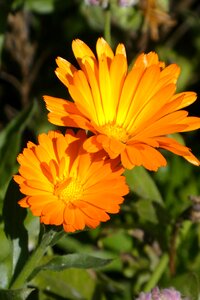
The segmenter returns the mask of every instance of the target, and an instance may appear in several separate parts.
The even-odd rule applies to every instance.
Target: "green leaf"
[[[79,268],[83,269],[96,268],[102,267],[106,265],[112,261],[111,259],[104,259],[86,254],[82,253],[82,254],[77,253],[79,254],[71,254],[60,256],[56,256],[52,259],[46,264],[38,268],[45,270],[47,269],[51,270],[58,271],[68,268]]]
[[[152,202],[147,199],[139,199],[139,200],[136,204],[135,202],[135,206],[137,210],[138,215],[139,215],[141,220],[144,222],[148,221],[154,223],[154,224],[158,223],[158,220],[155,209],[152,203]]]
[[[16,158],[18,154],[20,147],[22,133],[25,128],[29,122],[36,110],[37,106],[35,100],[30,106],[18,114],[18,116],[9,123],[5,129],[0,132],[0,162],[1,160],[0,169],[0,212],[2,208],[2,200],[3,200],[9,183],[11,178],[16,170]]]
[[[21,198],[17,184],[11,181],[5,198],[3,210],[3,214],[5,230],[6,235],[10,241],[10,264],[8,264],[8,267],[12,266],[12,279],[16,279],[15,278],[21,270],[28,258],[28,236],[27,231],[24,226],[24,220],[27,213],[25,209],[21,208],[18,204],[16,200],[17,199]]]
[[[11,276],[12,276],[12,267],[11,254],[11,250],[10,243],[6,236],[3,226],[3,224],[2,222],[0,229],[0,239],[1,243],[0,260],[0,274],[3,274],[3,276],[0,276],[0,288],[8,288]]]
[[[8,237],[9,245],[9,251],[7,251],[7,256],[3,262],[2,260],[2,267],[4,271],[6,281],[2,282],[2,287],[5,287],[10,279],[11,273],[15,277],[27,259],[28,255],[28,240],[27,233],[24,227],[23,222],[26,215],[26,210],[20,208],[16,199],[20,199],[21,197],[18,186],[13,182],[10,182],[10,180],[16,168],[16,157],[19,151],[22,132],[26,126],[36,109],[36,104],[34,103],[29,107],[17,115],[17,117],[9,123],[7,127],[0,133],[0,161],[1,159],[0,172],[1,175],[0,180],[0,210],[1,212],[3,207],[3,216],[6,236]],[[2,201],[6,192],[9,182],[10,184],[4,203]]]
[[[148,172],[142,167],[135,167],[134,169],[130,170],[126,170],[125,173],[126,180],[129,186],[131,191],[138,195],[140,197],[144,199],[149,199],[153,201],[163,205],[163,200],[161,195],[155,183]]]
[[[188,299],[199,299],[200,291],[200,278],[198,272],[187,272],[189,273],[185,273],[178,275],[178,274],[168,283],[170,286],[174,286],[177,290],[181,291],[181,292],[184,297],[188,297]]]
[[[125,252],[129,252],[132,250],[133,246],[133,241],[132,237],[127,234],[127,232],[123,231],[118,231],[111,234],[110,234],[101,240],[104,246],[105,247],[114,251],[115,252],[120,253]]]
[[[33,11],[37,13],[44,14],[52,13],[54,9],[54,0],[25,0],[25,8],[29,10]]]
[[[25,289],[9,290],[0,290],[0,299],[3,300],[26,300],[27,298],[33,290],[34,289],[27,288],[23,288]]]
[[[38,288],[40,296],[39,299],[42,300],[66,299],[71,299],[75,300],[77,299],[82,300],[91,299],[94,292],[96,280],[94,274],[92,274],[86,270],[80,269],[68,269],[59,272],[55,274],[55,271],[45,270],[40,272],[30,283],[32,285]]]
[[[87,6],[83,4],[82,3],[81,11],[84,16],[92,29],[98,30],[102,30],[104,25],[104,17],[103,10],[98,6]]]
[[[12,3],[11,9],[14,10],[20,9],[23,5],[26,0],[14,0]]]
[[[111,259],[105,259],[97,257],[82,253],[79,253],[75,254],[71,254],[60,256],[55,256],[47,263],[43,265],[36,268],[31,275],[29,279],[29,280],[33,278],[39,271],[44,270],[48,270],[59,271],[70,268],[88,269],[93,268],[97,268],[102,267],[108,264],[113,260]]]
[[[12,263],[10,257],[10,252],[8,252],[8,254],[6,258],[0,261],[0,275],[1,273],[0,280],[0,288],[8,288],[12,274]],[[3,277],[2,275],[3,273]]]
[[[112,17],[115,22],[117,21],[117,25],[124,30],[132,30],[137,31],[141,25],[140,26],[141,22],[142,14],[138,10],[133,7],[130,10],[130,7],[121,7],[115,3],[113,2],[111,5]]]

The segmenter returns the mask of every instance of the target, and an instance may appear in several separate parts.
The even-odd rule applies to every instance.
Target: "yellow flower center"
[[[120,141],[124,143],[128,140],[129,136],[125,128],[119,126],[115,124],[111,124],[109,123],[107,124],[106,124],[101,127],[101,131],[106,135]]]
[[[61,183],[58,183],[55,188],[55,195],[57,195],[58,196],[60,200],[64,201],[65,203],[72,202],[76,200],[80,199],[83,193],[83,187],[81,183],[78,179],[72,178],[70,178]]]

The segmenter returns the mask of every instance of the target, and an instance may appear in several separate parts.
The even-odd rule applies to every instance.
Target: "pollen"
[[[101,127],[101,131],[106,135],[111,137],[124,143],[129,139],[129,135],[126,130],[126,129],[122,127],[115,124],[111,124],[110,123],[106,124]]]
[[[83,187],[81,183],[78,179],[74,178],[71,178],[66,181],[59,184],[59,182],[55,188],[55,193],[59,198],[61,200],[65,202],[65,203],[72,202],[76,200],[80,199],[83,193]]]

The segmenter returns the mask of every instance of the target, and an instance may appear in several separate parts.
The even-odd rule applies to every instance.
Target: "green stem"
[[[39,245],[37,247],[27,262],[24,266],[21,272],[11,285],[11,289],[18,289],[23,287],[26,283],[28,279],[28,278],[36,267],[37,267],[39,262],[43,256],[47,249],[47,248],[52,242],[54,240],[57,238],[63,236],[59,233],[61,232],[55,232],[57,231],[51,229],[44,233],[44,234]]]
[[[106,10],[105,8],[105,16],[104,31],[104,37],[106,41],[107,41],[110,46],[111,44],[111,12],[109,6]]]
[[[150,280],[148,282],[144,288],[144,292],[149,292],[152,288],[156,286],[163,273],[166,269],[169,261],[169,257],[167,253],[165,253],[161,258],[159,263],[158,264],[156,268],[151,276]]]

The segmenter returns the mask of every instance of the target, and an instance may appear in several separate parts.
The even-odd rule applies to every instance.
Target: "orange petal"
[[[199,166],[200,166],[200,162],[190,151],[189,155],[183,157],[185,158],[185,159],[194,165]]]
[[[90,216],[85,215],[84,217],[86,225],[89,227],[94,229],[94,227],[95,229],[98,225],[99,227],[100,221],[89,217]]]
[[[16,183],[21,184],[24,182],[24,178],[22,176],[18,175],[14,175],[13,178]]]
[[[34,216],[40,216],[43,208],[48,204],[52,202],[53,202],[57,201],[57,197],[50,194],[46,195],[41,194],[37,194],[37,195],[29,197],[28,196],[27,202]]]
[[[64,211],[64,223],[66,224],[70,224],[74,226],[75,218],[75,212],[76,208],[72,203],[68,203],[65,208]]]
[[[123,87],[124,83],[127,73],[127,69],[128,67],[126,58],[122,55],[116,55],[112,61],[110,69],[110,78],[111,90],[112,94],[110,98],[109,103],[107,101],[107,105],[109,105],[109,109],[111,112],[111,117],[113,121],[116,118],[117,112],[118,107]],[[120,69],[119,67],[120,64]]]
[[[86,140],[85,141],[83,145],[84,149],[89,152],[92,153],[94,153],[102,149],[102,146],[100,142],[98,142],[97,137],[98,136],[93,136],[91,137],[90,137]]]
[[[158,58],[158,55],[154,52],[148,52],[150,53],[144,54],[145,53],[140,54],[138,58],[137,58],[135,62],[134,67],[141,67],[146,68],[153,65],[157,65],[162,68],[165,66],[164,62],[160,62]]]
[[[180,74],[180,67],[178,65],[174,64],[170,64],[170,65],[163,69],[161,72],[160,84],[161,84],[164,85],[162,84],[168,85],[166,84],[172,83],[176,84],[178,78]]]
[[[161,118],[156,121],[145,128],[142,132],[138,133],[139,134],[135,136],[135,139],[139,139],[142,137],[152,137],[165,135],[174,133],[182,131],[186,128],[187,128],[187,125],[183,124],[182,125],[184,119],[186,118],[188,113],[185,111],[176,111]]]
[[[93,219],[95,219],[99,221],[104,221],[104,222],[110,219],[109,215],[103,210],[99,208],[87,203],[82,201],[78,201],[77,203],[76,201],[76,206],[77,204],[79,208],[84,214]]]
[[[121,95],[117,109],[116,122],[120,126],[124,125],[125,120],[127,119],[127,115],[130,109],[131,104],[136,90],[143,73],[143,70],[139,68],[134,68],[128,73],[125,79],[122,89]]]
[[[127,149],[127,146],[125,149],[121,154],[121,160],[123,167],[127,169],[131,169],[134,168],[135,165],[134,165],[130,159]]]
[[[73,225],[69,224],[63,223],[63,229],[67,232],[75,232],[76,230],[76,229]]]
[[[48,224],[61,225],[63,222],[63,215],[64,207],[65,207],[63,202],[58,200],[49,203],[43,207],[41,214],[41,222],[46,223],[44,224]]]
[[[198,117],[188,117],[184,119],[181,123],[181,124],[185,124],[187,126],[182,130],[180,131],[185,132],[195,130],[200,128],[200,118]]]
[[[63,84],[67,86],[67,87],[72,83],[73,79],[73,74],[76,70],[76,69],[71,63],[64,59],[60,57],[57,57],[56,62],[58,66],[58,67],[55,72],[57,76]]]
[[[161,148],[165,149],[171,152],[181,156],[183,157],[191,163],[198,166],[200,163],[198,159],[192,154],[189,148],[180,144],[175,140],[171,138],[165,137],[159,137],[158,140],[159,143]]]
[[[157,114],[157,118],[159,118],[158,112],[161,111],[162,113],[162,107],[170,100],[173,95],[175,91],[175,85],[173,84],[169,84],[162,89],[157,92],[150,98],[148,102],[144,104],[138,112],[135,118],[133,118],[127,128],[129,131],[133,125],[133,129],[135,135],[137,131],[140,131],[151,123],[150,120],[154,117],[152,116]]]
[[[111,137],[109,137],[105,135],[98,135],[97,137],[97,141],[102,144],[102,146],[109,155],[111,159],[113,159],[117,157],[124,149],[125,148],[125,144]]]
[[[82,212],[78,207],[76,207],[75,214],[75,219],[74,226],[76,229],[77,230],[83,230],[85,227],[86,226],[85,221],[85,216]]]
[[[90,64],[93,69],[96,62],[96,59],[93,53],[89,47],[82,41],[78,39],[77,39],[72,42],[72,49],[75,56],[81,68],[84,68],[84,63],[87,62]]]
[[[19,205],[24,208],[28,208],[29,206],[28,202],[29,196],[27,196],[23,198],[19,201],[18,202]]]
[[[196,101],[197,95],[195,92],[181,92],[183,93],[179,93],[173,96],[172,100],[178,99],[177,98],[182,96],[182,101],[178,107],[177,108],[177,109],[181,109],[185,107],[190,105]]]
[[[80,114],[80,112],[75,105],[75,104],[67,100],[61,99],[63,98],[58,98],[45,95],[44,97],[43,95],[44,100],[46,104],[47,109],[51,112],[57,113],[60,116],[64,116],[70,114]]]
[[[143,144],[137,144],[129,146],[125,149],[127,150],[129,165],[129,169],[136,165],[138,166],[142,165],[149,170],[154,171],[156,171],[159,167],[164,166],[166,165],[166,161],[164,157],[160,154],[160,152],[153,148],[147,145]],[[126,163],[127,158],[124,162]],[[132,162],[132,167],[131,165]]]
[[[126,50],[124,45],[120,43],[120,45],[119,43],[116,49],[116,54],[115,52],[116,55],[120,54],[124,56],[126,59]]]
[[[114,56],[113,52],[111,48],[105,40],[106,39],[100,38],[97,40],[96,46],[96,50],[99,61],[101,59],[102,55],[104,55],[111,60],[112,60]]]

